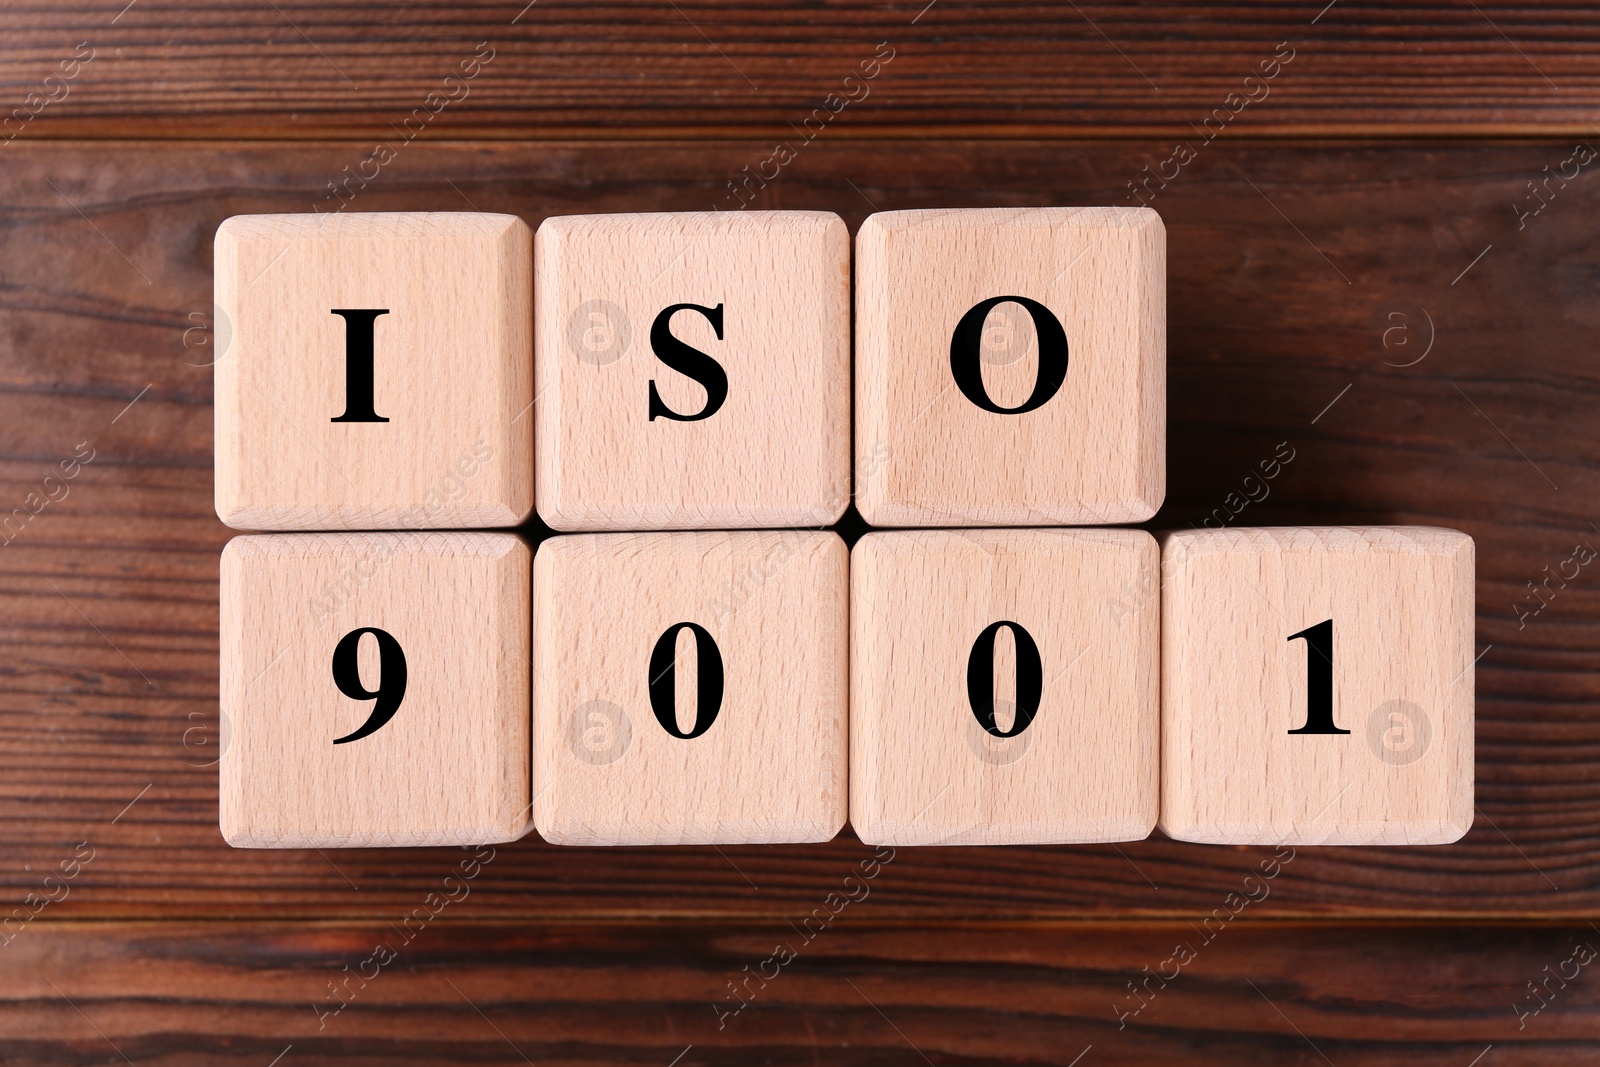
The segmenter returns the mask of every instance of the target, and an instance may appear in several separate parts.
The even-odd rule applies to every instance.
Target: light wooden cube
[[[848,556],[843,541],[831,531],[568,535],[543,542],[535,561],[534,820],[541,835],[551,843],[575,845],[825,842],[839,832],[847,815]]]
[[[235,528],[274,530],[515,526],[532,511],[531,234],[525,223],[512,215],[451,213],[343,213],[235,216],[218,227],[215,244],[215,507],[222,521]]]
[[[1033,208],[899,211],[870,215],[858,232],[856,271],[856,502],[865,520],[877,526],[1083,525],[1144,521],[1158,510],[1165,493],[1165,230],[1158,215],[1146,208]]]
[[[455,532],[261,535],[234,538],[221,554],[221,742],[219,820],[223,837],[234,846],[292,848],[468,844],[513,841],[528,832],[529,820],[529,643],[530,551],[513,534]]]
[[[1030,844],[1123,841],[1146,838],[1156,822],[1158,803],[1158,549],[1151,535],[1137,530],[1003,530],[875,532],[862,537],[852,552],[851,729],[850,816],[857,835],[868,844]]]
[[[546,523],[562,531],[818,526],[837,521],[849,502],[850,378],[849,235],[840,217],[822,211],[578,215],[545,219],[536,236],[537,508]]]
[[[1429,844],[1455,841],[1467,832],[1474,813],[1474,548],[1470,537],[1456,531],[1418,527],[1201,530],[1171,533],[1163,541],[1162,830],[1177,840],[1226,844]]]

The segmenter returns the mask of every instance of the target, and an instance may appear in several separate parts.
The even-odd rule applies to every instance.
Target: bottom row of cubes
[[[250,847],[449,845],[515,840],[533,828],[549,842],[577,845],[825,842],[849,823],[870,845],[1129,842],[1159,828],[1175,840],[1232,844],[1433,844],[1464,835],[1473,814],[1473,542],[1458,531],[1413,527],[1198,530],[1155,536],[1128,528],[870,532],[851,549],[831,531],[575,535],[546,539],[534,555],[515,534],[459,532],[268,535],[236,537],[222,553],[220,829],[231,845]]]

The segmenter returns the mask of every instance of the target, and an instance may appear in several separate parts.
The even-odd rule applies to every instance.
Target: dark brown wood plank
[[[1600,580],[1589,568],[1520,625],[1513,606],[1580,541],[1600,543],[1600,424],[1592,415],[1600,374],[1594,358],[1600,181],[1585,170],[1519,230],[1513,208],[1529,180],[1570,155],[1565,142],[1216,143],[1155,198],[1170,234],[1170,484],[1159,526],[1198,523],[1239,489],[1243,475],[1287,440],[1296,457],[1235,523],[1424,522],[1463,528],[1479,543],[1478,700],[1479,823],[1460,845],[1434,849],[1301,849],[1264,906],[1274,917],[1592,915],[1600,903]],[[382,918],[404,913],[455,861],[453,850],[257,852],[227,850],[216,831],[216,561],[228,533],[211,514],[210,351],[189,328],[209,320],[211,233],[230,213],[324,209],[327,181],[371,150],[366,144],[226,144],[14,143],[0,176],[0,516],[23,503],[58,462],[88,441],[95,459],[0,552],[0,914],[17,905],[84,840],[98,850],[52,916]],[[563,850],[532,840],[504,848],[460,914],[475,919],[805,914],[871,852],[848,836],[826,846]],[[862,907],[881,919],[1203,915],[1268,853],[1156,840],[1116,847],[902,849]],[[761,141],[412,146],[355,196],[351,210],[472,209],[519,212],[534,224],[547,213],[710,208],[727,177],[769,151]],[[1116,202],[1128,179],[1169,149],[1163,142],[817,142],[755,196],[755,206],[835,209],[854,226],[874,207]]]
[[[1600,1050],[1600,984],[1593,973],[1598,936],[1590,926],[1308,928],[1240,918],[1207,941],[1189,924],[866,928],[843,917],[806,940],[785,924],[710,927],[665,923],[530,928],[454,924],[444,917],[404,929],[394,925],[40,923],[16,936],[0,969],[0,1055],[10,1064],[131,1063],[372,1064],[406,1061],[488,1064],[630,1063],[682,1067],[713,1064],[1249,1064],[1427,1065],[1590,1064]],[[1181,968],[1173,955],[1180,944],[1191,952]]]
[[[829,138],[913,131],[921,135],[1190,135],[1215,109],[1230,108],[1229,138],[1277,132],[1553,132],[1588,137],[1600,84],[1600,9],[1587,2],[1495,3],[1252,2],[1231,4],[906,1],[876,4],[634,0],[589,4],[510,0],[431,7],[300,0],[215,7],[198,0],[101,0],[91,3],[18,5],[0,10],[0,116],[20,107],[24,137],[389,137],[415,113],[424,138],[667,136],[710,130],[788,137],[812,115]],[[1265,85],[1245,83],[1282,45],[1295,57]],[[1233,92],[1260,98],[1248,106],[1228,101]],[[462,69],[475,74],[467,83],[445,81]]]

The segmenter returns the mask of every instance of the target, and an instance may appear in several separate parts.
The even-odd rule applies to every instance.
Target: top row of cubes
[[[234,216],[219,227],[215,249],[216,512],[231,527],[264,530],[510,527],[537,513],[561,531],[803,526],[835,522],[852,498],[850,240],[844,221],[829,212],[776,211],[548,217],[534,236],[517,216],[458,212]],[[869,216],[855,239],[854,500],[873,526],[1069,525],[1141,522],[1156,512],[1165,492],[1165,231],[1149,208],[903,210]]]

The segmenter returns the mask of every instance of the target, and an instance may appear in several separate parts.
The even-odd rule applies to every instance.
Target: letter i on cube
[[[218,516],[231,527],[256,530],[389,529],[515,526],[532,511],[531,232],[516,216],[467,213],[338,213],[238,216],[222,223],[215,241],[215,503]]]

